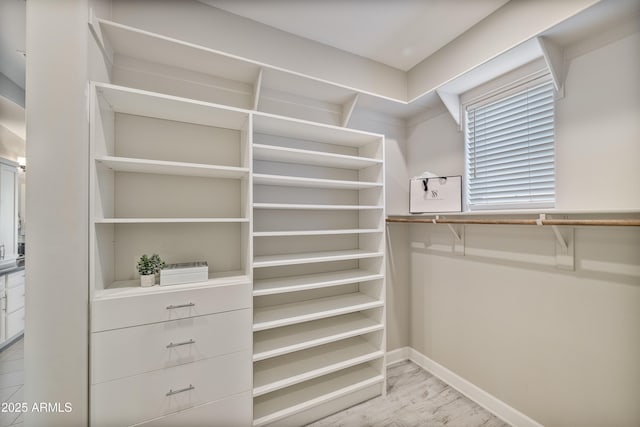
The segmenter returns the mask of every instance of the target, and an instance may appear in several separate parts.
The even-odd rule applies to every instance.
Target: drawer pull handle
[[[193,390],[196,388],[194,386],[190,384],[188,387],[182,389],[176,390],[174,390],[170,389],[166,394],[167,397],[181,393]]]
[[[170,305],[165,308],[168,310],[180,308],[193,307],[195,306],[195,303],[190,302],[190,303],[179,305]]]
[[[195,344],[196,341],[194,339],[190,339],[190,340],[178,343],[174,343],[172,342],[167,345],[166,346],[167,349],[185,345]]]

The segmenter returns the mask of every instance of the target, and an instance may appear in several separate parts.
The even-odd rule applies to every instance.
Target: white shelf
[[[365,364],[352,367],[318,378],[261,396],[254,400],[254,427],[257,427],[272,423],[287,417],[370,386],[384,382],[384,376],[377,370]]]
[[[333,296],[273,306],[254,308],[254,319],[253,332],[331,317],[379,307],[385,304],[381,301],[364,294],[358,292],[354,293]]]
[[[346,368],[383,357],[384,353],[378,348],[359,336],[345,340],[267,360],[254,364],[254,386],[253,393],[255,397]]]
[[[225,285],[242,285],[251,283],[250,277],[243,272],[244,271],[237,271],[215,272],[209,274],[209,280],[205,282],[163,286],[141,287],[139,279],[113,282],[108,288],[100,290],[96,290],[93,297],[94,300],[102,299],[123,298],[144,295],[149,295],[166,292],[172,292],[179,289],[182,290]]]
[[[365,270],[357,269],[332,272],[268,279],[258,279],[254,280],[253,296],[260,296],[299,291],[356,283],[384,278],[383,274],[373,273]]]
[[[358,312],[319,320],[303,324],[292,325],[254,333],[254,353],[253,358],[254,362],[306,349],[381,330],[384,328],[382,324]]]
[[[135,28],[99,18],[99,30],[104,38],[108,40],[105,47],[110,48],[110,55],[117,54],[157,63],[173,66],[246,83],[253,83],[261,65],[251,61],[201,46]]]
[[[203,125],[230,129],[241,130],[248,119],[249,112],[206,102],[120,86],[106,83],[94,83],[97,90],[109,105],[114,112]]]
[[[306,253],[256,256],[253,264],[254,268],[279,266],[303,264],[321,262],[339,261],[346,260],[380,257],[384,255],[382,252],[374,252],[356,249],[350,250],[330,251]]]
[[[248,168],[233,167],[190,163],[142,159],[126,158],[109,156],[97,157],[95,161],[115,171],[141,173],[189,176],[212,178],[233,179],[239,179],[248,176],[249,172]]]
[[[304,140],[353,147],[361,147],[371,143],[376,143],[382,141],[384,135],[360,131],[337,126],[323,124],[306,121],[293,118],[287,118],[273,115],[266,113],[256,113],[254,116],[254,132],[288,138]]]
[[[138,223],[142,224],[149,223],[246,223],[250,220],[246,218],[98,218],[93,221],[97,224],[131,224]]]
[[[351,234],[355,234],[378,233],[383,231],[379,229],[334,229],[330,230],[309,230],[287,231],[254,232],[253,237],[272,237],[295,236],[308,236],[331,235]]]
[[[358,189],[378,188],[382,187],[382,184],[369,182],[351,181],[323,179],[275,175],[263,174],[253,174],[253,180],[254,184],[264,185],[285,186],[312,188],[341,189],[360,190]]]
[[[384,207],[380,205],[334,205],[310,204],[297,204],[275,203],[254,203],[253,205],[254,209],[275,210],[332,210],[336,211],[345,210],[382,210]]]
[[[356,156],[344,155],[283,147],[270,145],[254,144],[253,149],[254,160],[263,160],[267,161],[291,163],[338,168],[355,169],[360,169],[381,164],[382,160],[368,158]]]

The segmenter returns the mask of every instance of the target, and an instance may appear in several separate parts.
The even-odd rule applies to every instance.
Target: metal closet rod
[[[640,226],[640,219],[548,219],[544,218],[534,219],[459,219],[437,218],[425,218],[398,216],[390,216],[386,218],[386,223],[418,223],[441,224],[475,224],[498,225],[539,225],[562,226]]]

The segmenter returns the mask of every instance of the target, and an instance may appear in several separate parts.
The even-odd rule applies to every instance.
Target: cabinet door
[[[20,333],[24,330],[24,308],[22,308],[7,315],[6,338],[8,339]]]
[[[4,245],[4,259],[16,258],[17,254],[17,207],[16,198],[17,194],[16,187],[17,170],[13,167],[5,165],[0,165],[0,245]],[[0,246],[0,258],[2,255],[2,249]]]

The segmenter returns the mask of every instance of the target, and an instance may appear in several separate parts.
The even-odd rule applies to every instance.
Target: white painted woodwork
[[[278,427],[282,425],[288,425],[297,426],[306,425],[312,422],[323,418],[328,414],[334,414],[381,395],[380,394],[384,386],[384,382],[375,382],[371,385],[365,385],[361,388],[345,390],[346,394],[340,393],[327,395],[315,401],[313,405],[299,412],[295,411],[287,411],[282,415],[293,412],[293,413],[267,425],[267,427]]]
[[[8,288],[12,288],[16,286],[24,286],[25,282],[25,270],[21,270],[16,272],[10,273],[6,275],[6,287]]]
[[[96,332],[138,325],[174,320],[210,314],[218,312],[249,308],[251,291],[249,283],[240,283],[222,284],[213,286],[208,283],[197,285],[177,285],[161,287],[139,288],[128,287],[112,289],[98,294],[92,303],[91,318],[91,331]],[[226,279],[221,282],[226,283]]]
[[[15,163],[3,159],[0,163],[0,245],[2,245],[0,249],[1,262],[9,261],[17,258],[18,210],[18,185],[17,168]]]
[[[11,313],[8,313],[6,317],[6,338],[10,339],[16,335],[23,332],[25,323],[25,308],[23,307]]]
[[[96,219],[93,221],[97,224],[128,224],[141,223],[139,224],[148,223],[249,223],[249,218],[104,218],[102,219]]]
[[[373,143],[378,143],[382,135],[362,132],[340,127],[328,125],[290,118],[288,118],[261,113],[255,113],[254,118],[254,133],[261,134],[275,135],[284,138],[291,138],[345,146],[358,147]]]
[[[295,292],[349,284],[384,278],[382,274],[360,269],[351,269],[332,272],[309,274],[295,276],[279,277],[268,279],[254,279],[253,296],[260,296],[291,292]]]
[[[358,249],[352,250],[344,250],[288,254],[268,255],[256,256],[254,260],[254,267],[267,267],[324,262],[359,259],[385,256],[383,252],[375,252]]]
[[[385,356],[378,347],[359,337],[349,338],[349,339],[274,358],[258,362],[254,366],[254,383],[253,396],[258,396],[317,377]]]
[[[327,414],[318,409],[326,399],[313,394],[324,387],[317,384],[331,384],[334,373],[381,357],[384,353],[384,297],[381,291],[384,287],[384,172],[384,141],[380,135],[361,133],[297,120],[257,114],[254,118],[254,156],[253,181],[255,188],[254,219],[254,313],[253,320],[254,342],[254,425],[265,425],[295,415],[309,421]],[[373,384],[367,383],[360,388],[352,384],[342,390],[341,395],[362,398],[356,392]],[[371,369],[384,382],[384,372],[374,363]],[[369,391],[368,397],[383,391],[381,386],[376,392]],[[377,337],[361,337],[375,332]],[[351,110],[343,118],[348,121]]]
[[[193,176],[215,178],[242,178],[248,175],[249,169],[245,168],[187,163],[152,160],[140,159],[122,158],[110,156],[96,157],[96,161],[106,166],[113,171],[142,173],[176,175],[183,176]]]
[[[343,127],[347,127],[350,121],[352,115],[358,102],[360,94],[356,93],[350,101],[342,105],[342,119],[341,124]]]
[[[253,332],[269,329],[326,318],[373,308],[381,307],[384,303],[379,300],[360,293],[351,293],[321,298],[317,298],[293,303],[263,307],[254,307]]]
[[[556,92],[563,94],[565,74],[565,65],[564,52],[562,48],[547,37],[539,36],[535,38],[539,45],[544,57],[545,62],[553,80]]]
[[[348,338],[382,330],[384,326],[383,322],[375,320],[361,313],[353,313],[315,321],[305,324],[299,324],[254,333],[254,362],[321,345],[341,340]]]
[[[94,24],[98,25],[103,36],[107,41],[107,48],[111,50],[110,55],[115,54],[137,58],[152,62],[176,65],[192,70],[215,75],[234,80],[252,83],[259,70],[259,65],[250,61],[200,46],[175,39],[106,20],[100,19]]]
[[[379,370],[373,368],[367,364],[363,364],[349,368],[268,394],[254,398],[254,426],[262,426],[277,421],[286,417],[313,407],[330,400],[336,399],[372,385],[384,382],[384,377]]]
[[[0,345],[6,340],[9,340],[24,332],[25,282],[25,270],[0,275]]]
[[[6,311],[9,315],[16,310],[24,307],[25,287],[24,281],[21,285],[10,287],[7,286],[6,293]]]
[[[156,427],[164,427],[187,426],[202,424],[203,420],[215,420],[216,425],[225,426],[249,426],[252,422],[251,411],[246,408],[251,408],[252,400],[251,392],[243,392],[235,395],[174,413],[137,424],[133,426]]]
[[[247,112],[229,107],[223,107],[205,102],[158,93],[104,83],[95,83],[96,90],[114,112],[203,125],[217,127],[235,129],[241,129],[247,118]]]
[[[247,331],[251,326],[251,310],[243,309],[202,316],[193,317],[94,333],[91,338],[91,383],[95,384],[116,379],[194,362],[212,357],[251,349],[251,335],[240,331]]]
[[[173,413],[249,390],[251,386],[251,372],[247,367],[250,363],[250,351],[241,351],[182,365],[92,385],[91,390],[91,410],[92,426],[130,425]],[[169,394],[190,387],[194,389],[174,394]]]
[[[323,152],[260,144],[253,144],[254,160],[264,160],[268,161],[293,163],[309,165],[351,169],[358,169],[383,163],[381,160],[355,156],[349,156]]]
[[[264,185],[289,186],[294,187],[315,188],[338,189],[349,189],[353,190],[380,187],[383,185],[376,183],[368,182],[337,180],[311,178],[263,174],[258,174],[254,173],[253,175],[255,184]]]
[[[253,237],[274,237],[297,236],[326,235],[353,234],[376,233],[382,233],[383,231],[379,229],[335,229],[331,230],[308,230],[286,231],[276,231],[254,232]]]
[[[297,210],[371,210],[369,209],[378,210],[384,209],[384,207],[379,205],[375,206],[361,205],[340,205],[310,204],[275,203],[254,203],[253,205],[254,209]]]

